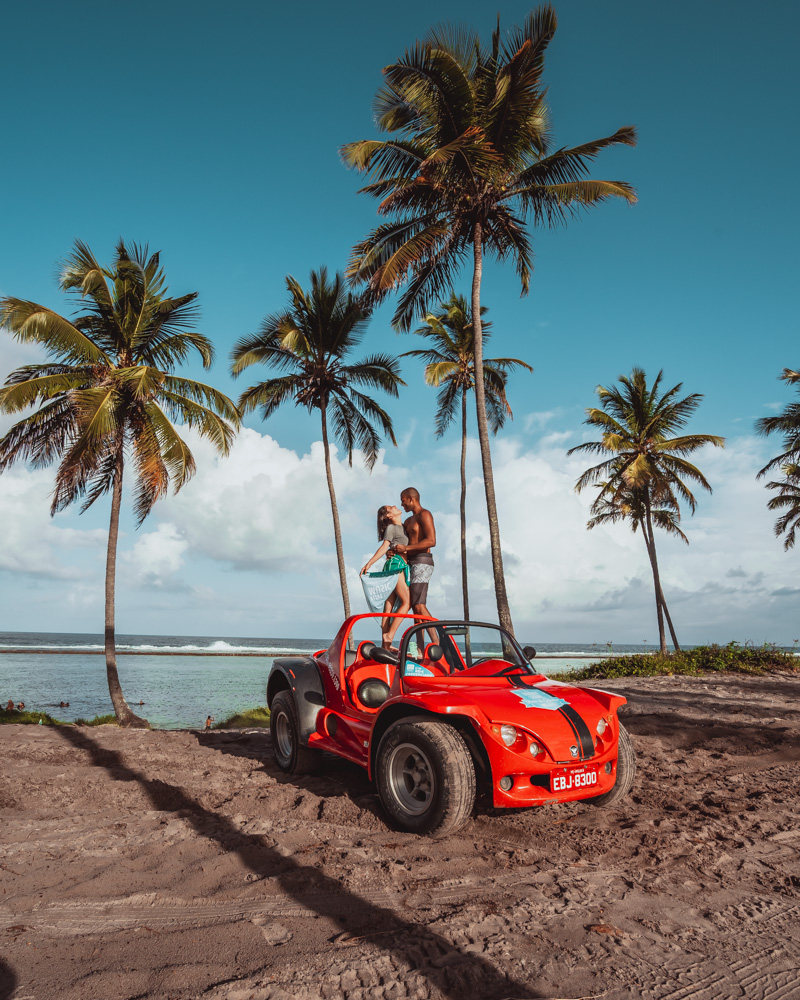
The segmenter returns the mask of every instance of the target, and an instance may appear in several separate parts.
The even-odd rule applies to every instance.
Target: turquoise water
[[[239,710],[265,704],[266,681],[275,656],[314,651],[327,644],[319,640],[216,638],[176,636],[118,636],[118,671],[124,695],[131,707],[158,728],[188,728],[202,726],[209,713],[219,721]],[[0,703],[24,701],[26,709],[45,711],[64,722],[113,712],[108,692],[101,636],[63,633],[0,633]],[[45,650],[45,652],[10,652],[14,649]],[[60,701],[69,702],[69,708],[59,708]],[[84,653],[67,653],[68,649],[88,651]],[[223,652],[235,655],[208,655]]]
[[[266,681],[274,657],[140,656],[118,655],[118,672],[125,697],[133,709],[159,728],[201,727],[209,714],[220,720],[244,708],[265,704]],[[64,722],[113,712],[107,686],[105,660],[102,655],[81,656],[54,654],[7,654],[0,656],[0,697],[4,706],[10,697],[16,702],[24,700],[26,709],[43,710]],[[59,708],[60,701],[70,702],[68,708]]]

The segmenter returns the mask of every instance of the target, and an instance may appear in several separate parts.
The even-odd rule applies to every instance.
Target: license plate
[[[599,776],[598,765],[589,765],[581,767],[557,769],[551,772],[551,792],[559,792],[586,789],[597,785]]]

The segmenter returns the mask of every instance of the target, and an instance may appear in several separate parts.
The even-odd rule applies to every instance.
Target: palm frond
[[[162,388],[159,394],[159,401],[174,420],[179,420],[197,429],[201,436],[208,439],[223,456],[228,454],[235,435],[235,430],[226,420],[208,406],[203,405],[183,395]]]
[[[141,525],[158,499],[167,493],[170,477],[159,432],[168,421],[164,421],[159,425],[153,418],[163,414],[155,404],[149,403],[139,410],[137,432],[132,438],[132,451],[136,472],[133,503],[137,526]]]
[[[71,362],[92,364],[101,363],[110,364],[112,360],[83,331],[52,310],[30,301],[8,297],[0,300],[0,327],[7,327],[19,342],[40,344],[50,356]]]
[[[237,407],[230,398],[207,384],[183,377],[167,375],[163,380],[164,387],[173,393],[181,395],[212,408],[223,418],[238,428],[240,424],[241,416]]]
[[[60,396],[41,406],[38,410],[16,423],[0,440],[0,473],[19,459],[36,468],[46,467],[62,454],[77,434],[77,415],[69,396]]]
[[[0,411],[7,413],[15,413],[73,390],[85,388],[88,380],[85,371],[72,372],[68,369],[56,374],[48,374],[36,376],[24,380],[16,381],[17,372],[12,372],[9,378],[10,384],[0,390]]]
[[[437,401],[435,419],[435,434],[437,438],[442,437],[458,414],[459,405],[465,389],[454,380],[446,380],[442,385],[437,395]]]

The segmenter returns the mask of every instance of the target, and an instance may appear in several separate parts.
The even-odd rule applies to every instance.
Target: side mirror
[[[431,644],[426,651],[428,659],[433,662],[437,662],[443,658],[444,652],[441,646],[436,644]]]
[[[537,653],[536,649],[532,646],[525,646],[522,651],[525,656],[528,660],[532,660],[536,657]]]

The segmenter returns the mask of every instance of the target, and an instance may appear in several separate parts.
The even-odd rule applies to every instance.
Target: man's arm
[[[426,551],[432,548],[436,545],[436,540],[435,527],[433,517],[430,511],[422,509],[416,516],[417,523],[419,527],[419,538],[412,544],[395,546],[395,551],[402,555],[409,555],[421,551]]]

